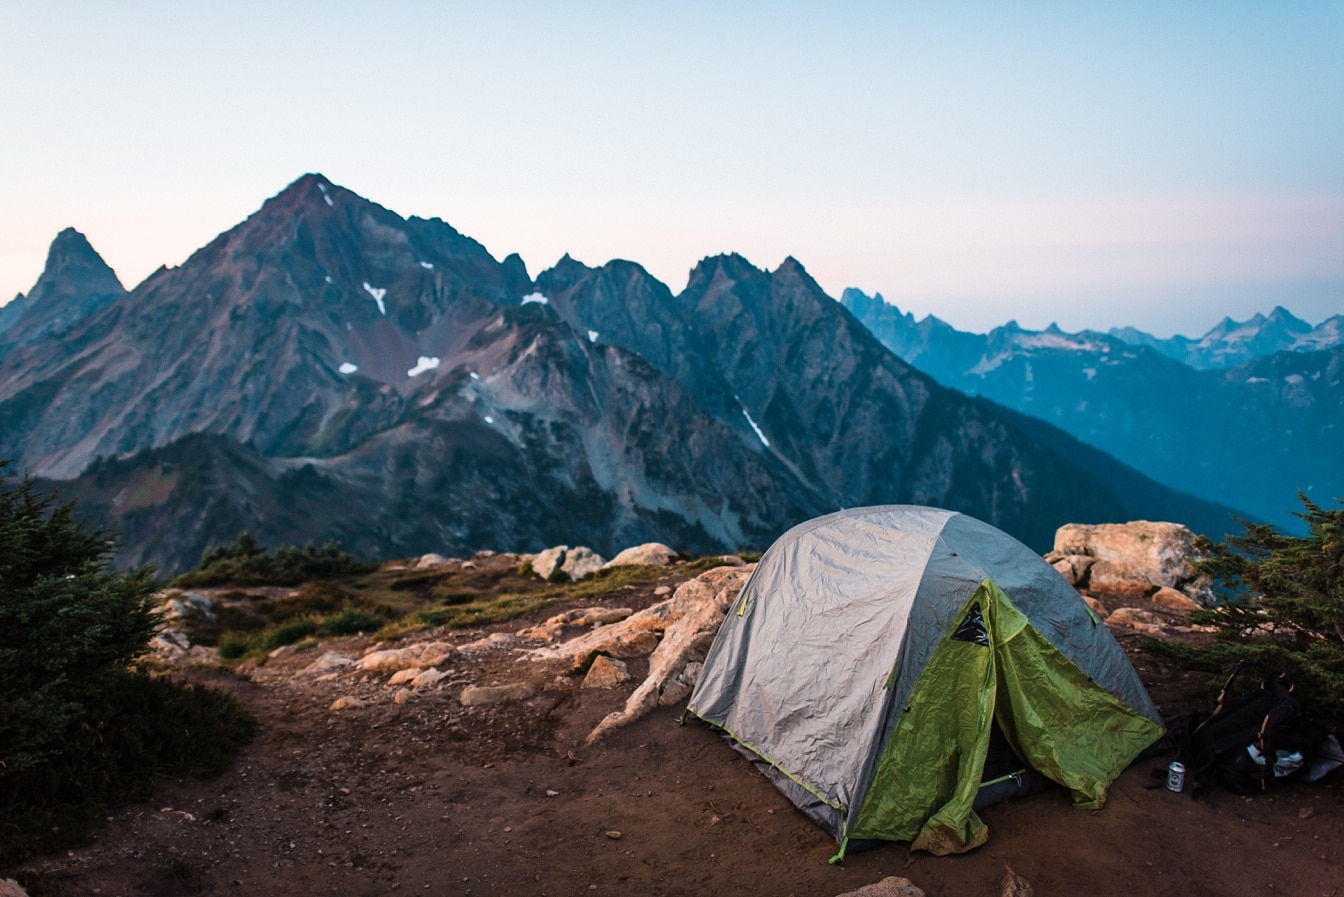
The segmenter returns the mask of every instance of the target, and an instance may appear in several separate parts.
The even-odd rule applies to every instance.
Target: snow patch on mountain
[[[440,358],[436,357],[419,356],[416,365],[407,371],[407,376],[413,378],[424,372],[437,368],[440,363]]]
[[[768,448],[770,443],[767,438],[745,407],[741,406],[744,415],[749,424],[755,432],[763,445]]]
[[[386,316],[386,309],[384,301],[384,297],[387,291],[386,288],[376,288],[372,286],[366,280],[363,284],[364,290],[370,294],[377,304],[382,315]]]

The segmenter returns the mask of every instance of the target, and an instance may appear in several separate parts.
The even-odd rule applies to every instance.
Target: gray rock
[[[576,581],[601,569],[605,563],[604,559],[589,548],[581,546],[572,548],[564,545],[550,548],[536,554],[531,561],[533,571],[543,579],[552,579],[558,569],[571,581]]]
[[[355,663],[354,659],[338,652],[330,651],[324,653],[302,670],[301,674],[314,676],[323,675],[348,668]]]
[[[676,551],[661,543],[655,542],[650,542],[624,549],[604,565],[604,568],[631,565],[660,566],[667,566],[676,558]]]

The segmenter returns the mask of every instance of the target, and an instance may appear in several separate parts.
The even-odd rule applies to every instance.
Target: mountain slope
[[[628,261],[591,269],[567,257],[533,283],[516,255],[497,262],[482,246],[439,220],[405,219],[316,175],[305,175],[175,269],[165,269],[45,339],[17,345],[0,359],[0,454],[84,497],[103,520],[131,535],[119,562],[153,561],[175,571],[245,526],[267,542],[339,539],[366,557],[585,543],[605,554],[652,538],[695,552],[762,546],[801,520],[845,506],[891,502],[934,503],[975,514],[1044,549],[1059,524],[1135,517],[1132,507],[1074,458],[1043,443],[996,408],[943,387],[895,357],[821,289],[794,259],[767,273],[732,255],[704,260],[679,296]],[[1203,507],[1191,503],[1182,519],[1204,529]]]
[[[0,355],[17,346],[37,341],[68,329],[75,323],[124,295],[126,291],[115,274],[88,242],[85,236],[71,227],[59,233],[50,247],[44,271],[27,295],[20,295],[0,309]]]
[[[1067,334],[1054,327],[1036,333],[1011,323],[984,335],[961,333],[929,319],[919,322],[884,303],[847,290],[843,301],[896,350],[945,384],[1050,423],[1170,487],[1238,508],[1279,525],[1294,526],[1297,490],[1324,501],[1344,493],[1344,448],[1338,438],[1344,399],[1338,368],[1343,346],[1321,352],[1281,352],[1228,369],[1196,370],[1147,347],[1095,332]]]
[[[678,298],[652,288],[644,271],[624,261],[591,270],[571,260],[537,276],[537,285],[567,321],[601,341],[613,341],[680,374],[726,424],[751,435],[805,481],[820,486],[839,507],[887,503],[921,503],[956,508],[994,522],[1034,545],[1049,545],[1062,513],[1081,520],[1119,519],[1124,503],[1071,458],[1043,447],[997,411],[944,388],[892,355],[856,320],[825,295],[800,264],[790,258],[774,272],[759,271],[737,255],[706,259],[693,271],[685,291]],[[1181,517],[1199,528],[1221,533],[1226,527],[1227,509],[1205,503],[1176,501],[1167,507],[1185,507]],[[1151,516],[1154,505],[1135,500],[1130,516]]]
[[[1236,322],[1227,316],[1200,339],[1192,339],[1179,335],[1166,339],[1160,339],[1133,328],[1112,328],[1110,334],[1132,344],[1148,346],[1169,357],[1199,370],[1233,367],[1284,351],[1295,352],[1324,350],[1344,344],[1344,315],[1336,315],[1314,327],[1278,306],[1268,316],[1257,314],[1244,322]]]

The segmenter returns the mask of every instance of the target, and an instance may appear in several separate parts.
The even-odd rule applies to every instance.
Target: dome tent
[[[687,712],[723,730],[790,799],[841,843],[840,855],[853,840],[904,840],[937,854],[961,852],[983,844],[988,832],[973,810],[997,790],[984,780],[991,737],[997,728],[1020,763],[1071,789],[1078,807],[1100,808],[1111,780],[1164,733],[1160,716],[1122,650],[1087,604],[1043,558],[997,528],[958,513],[927,507],[887,506],[846,510],[801,524],[780,537],[761,560],[714,638]]]

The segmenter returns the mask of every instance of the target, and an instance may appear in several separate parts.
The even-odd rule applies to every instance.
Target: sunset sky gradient
[[[33,286],[52,237],[67,225],[81,230],[130,288],[162,264],[175,265],[302,174],[313,170],[403,215],[440,216],[500,257],[517,250],[534,275],[567,252],[589,264],[632,258],[678,291],[700,257],[733,251],[768,269],[795,255],[834,297],[849,285],[972,331],[1015,320],[1028,327],[1140,327],[1162,335],[1203,333],[1226,313],[1240,319],[1280,304],[1314,324],[1344,307],[1344,3],[808,3],[504,3],[116,3],[9,0],[0,13],[0,302]]]

